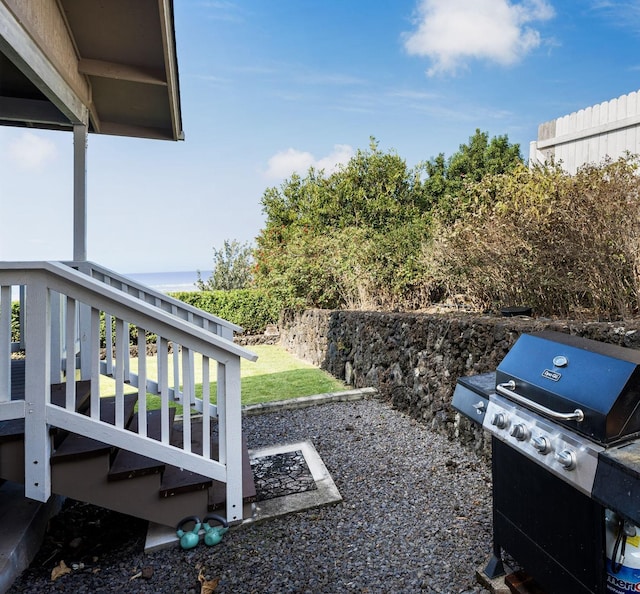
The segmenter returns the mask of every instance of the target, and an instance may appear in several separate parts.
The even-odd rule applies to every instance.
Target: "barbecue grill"
[[[493,552],[485,573],[491,578],[504,573],[502,555],[504,550],[550,594],[586,594],[640,592],[640,569],[634,569],[634,547],[640,546],[640,465],[640,352],[583,338],[549,331],[522,335],[501,362],[495,372],[458,379],[453,399],[453,407],[487,430],[492,440],[493,514]]]

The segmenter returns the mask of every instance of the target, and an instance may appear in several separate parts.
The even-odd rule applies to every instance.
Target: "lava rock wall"
[[[549,329],[640,349],[640,322],[576,322],[524,317],[505,317],[474,315],[465,313],[431,314],[314,310],[307,310],[299,313],[285,312],[280,322],[280,343],[293,354],[318,366],[355,388],[374,387],[398,409],[476,450],[487,451],[488,445],[481,430],[456,412],[450,405],[457,377],[493,371],[521,333],[533,332]]]

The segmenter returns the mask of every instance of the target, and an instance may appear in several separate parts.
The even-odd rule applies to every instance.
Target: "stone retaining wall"
[[[457,376],[493,371],[520,334],[549,329],[640,349],[640,321],[626,322],[577,322],[530,318],[512,318],[466,314],[426,314],[349,311],[308,310],[300,313],[285,313],[280,324],[280,342],[288,350],[299,357],[321,367],[355,388],[374,387],[397,408],[477,450],[488,451],[482,431],[456,413],[450,404]]]

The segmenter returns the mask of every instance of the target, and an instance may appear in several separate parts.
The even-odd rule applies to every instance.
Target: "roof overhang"
[[[135,137],[179,140],[183,138],[172,0],[29,0],[0,0],[0,124],[38,128],[71,130],[75,124],[88,124],[90,132]]]

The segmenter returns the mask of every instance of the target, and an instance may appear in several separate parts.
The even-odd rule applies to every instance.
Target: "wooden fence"
[[[616,159],[628,152],[632,154],[640,154],[640,90],[541,124],[538,130],[538,140],[530,142],[530,165],[541,164],[552,160],[561,164],[566,171],[573,174],[580,166],[590,163],[599,163],[606,157]]]

